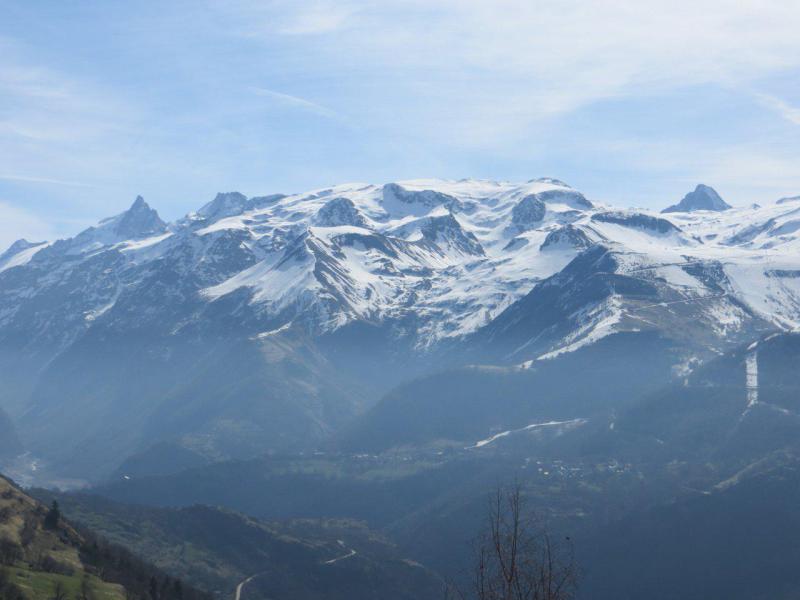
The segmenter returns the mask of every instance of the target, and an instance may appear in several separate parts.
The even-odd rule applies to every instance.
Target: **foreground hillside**
[[[563,182],[544,178],[523,182],[417,180],[381,185],[349,184],[297,194],[248,198],[238,193],[222,194],[181,220],[167,224],[141,197],[127,210],[70,239],[39,243],[20,241],[0,256],[0,407],[9,414],[42,482],[53,476],[98,480],[115,471],[128,458],[165,444],[202,462],[257,456],[266,452],[309,452],[343,433],[382,398],[402,396],[407,384],[422,377],[475,364],[535,370],[582,350],[595,353],[598,374],[604,371],[606,357],[597,344],[620,335],[628,341],[609,361],[628,362],[630,374],[659,364],[659,382],[763,334],[794,329],[800,322],[800,200],[767,200],[748,207],[731,207],[704,185],[664,213],[599,205]]]
[[[56,598],[95,598],[111,600],[125,600],[132,598],[170,600],[199,599],[207,598],[176,579],[171,579],[124,550],[101,541],[87,532],[78,532],[60,517],[56,509],[48,509],[0,475],[0,597],[16,600],[32,600]]]
[[[389,600],[435,599],[440,597],[443,587],[442,580],[420,564],[403,557],[395,547],[360,523],[349,520],[300,520],[265,523],[228,510],[203,506],[193,506],[179,509],[157,508],[119,504],[100,497],[83,494],[60,494],[59,498],[66,514],[110,539],[152,559],[156,565],[175,576],[190,580],[225,597],[244,580],[248,598],[350,600],[368,600],[377,596]],[[43,491],[38,495],[49,498],[53,496]]]

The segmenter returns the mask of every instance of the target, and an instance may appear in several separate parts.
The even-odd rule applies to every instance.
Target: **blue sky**
[[[800,193],[800,5],[796,2],[696,0],[651,1],[367,0],[204,0],[160,2],[0,0],[0,247],[20,237],[41,239],[67,235],[127,207],[140,193],[169,220],[200,206],[218,191],[238,190],[250,195],[303,190],[345,181],[383,182],[415,177],[480,178],[523,180],[541,176],[559,177],[596,199],[620,205],[662,207],[677,200],[699,181],[710,184],[735,205]]]

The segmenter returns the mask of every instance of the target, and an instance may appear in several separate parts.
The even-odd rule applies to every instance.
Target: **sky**
[[[378,183],[422,177],[473,178],[520,181],[549,175],[566,181],[593,199],[615,205],[660,208],[675,202],[699,182],[714,186],[730,204],[762,202],[800,192],[800,2],[763,0],[550,0],[191,0],[111,2],[107,0],[0,0],[0,250],[22,236],[35,241],[66,236],[128,207],[139,193],[169,221],[208,202],[219,191],[240,191],[248,195],[297,192],[349,181]]]

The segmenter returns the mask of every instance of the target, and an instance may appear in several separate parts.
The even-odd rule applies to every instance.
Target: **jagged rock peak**
[[[156,210],[152,209],[145,201],[140,194],[128,210],[112,220],[114,232],[124,238],[136,238],[161,233],[166,230],[166,223],[159,216]]]
[[[662,211],[662,213],[681,212],[690,212],[702,210],[721,211],[727,210],[731,208],[719,195],[714,189],[703,184],[698,184],[693,192],[688,193],[679,203],[668,207]]]

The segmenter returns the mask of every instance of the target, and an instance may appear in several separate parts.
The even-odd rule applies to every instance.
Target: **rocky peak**
[[[126,239],[132,239],[156,235],[166,230],[166,223],[162,221],[157,212],[149,206],[141,196],[137,196],[130,209],[116,218],[113,227],[114,232],[121,238]]]
[[[663,210],[662,213],[683,212],[690,212],[702,210],[721,211],[727,210],[731,208],[719,195],[714,189],[703,184],[698,184],[694,191],[689,193],[677,204],[671,206]]]

